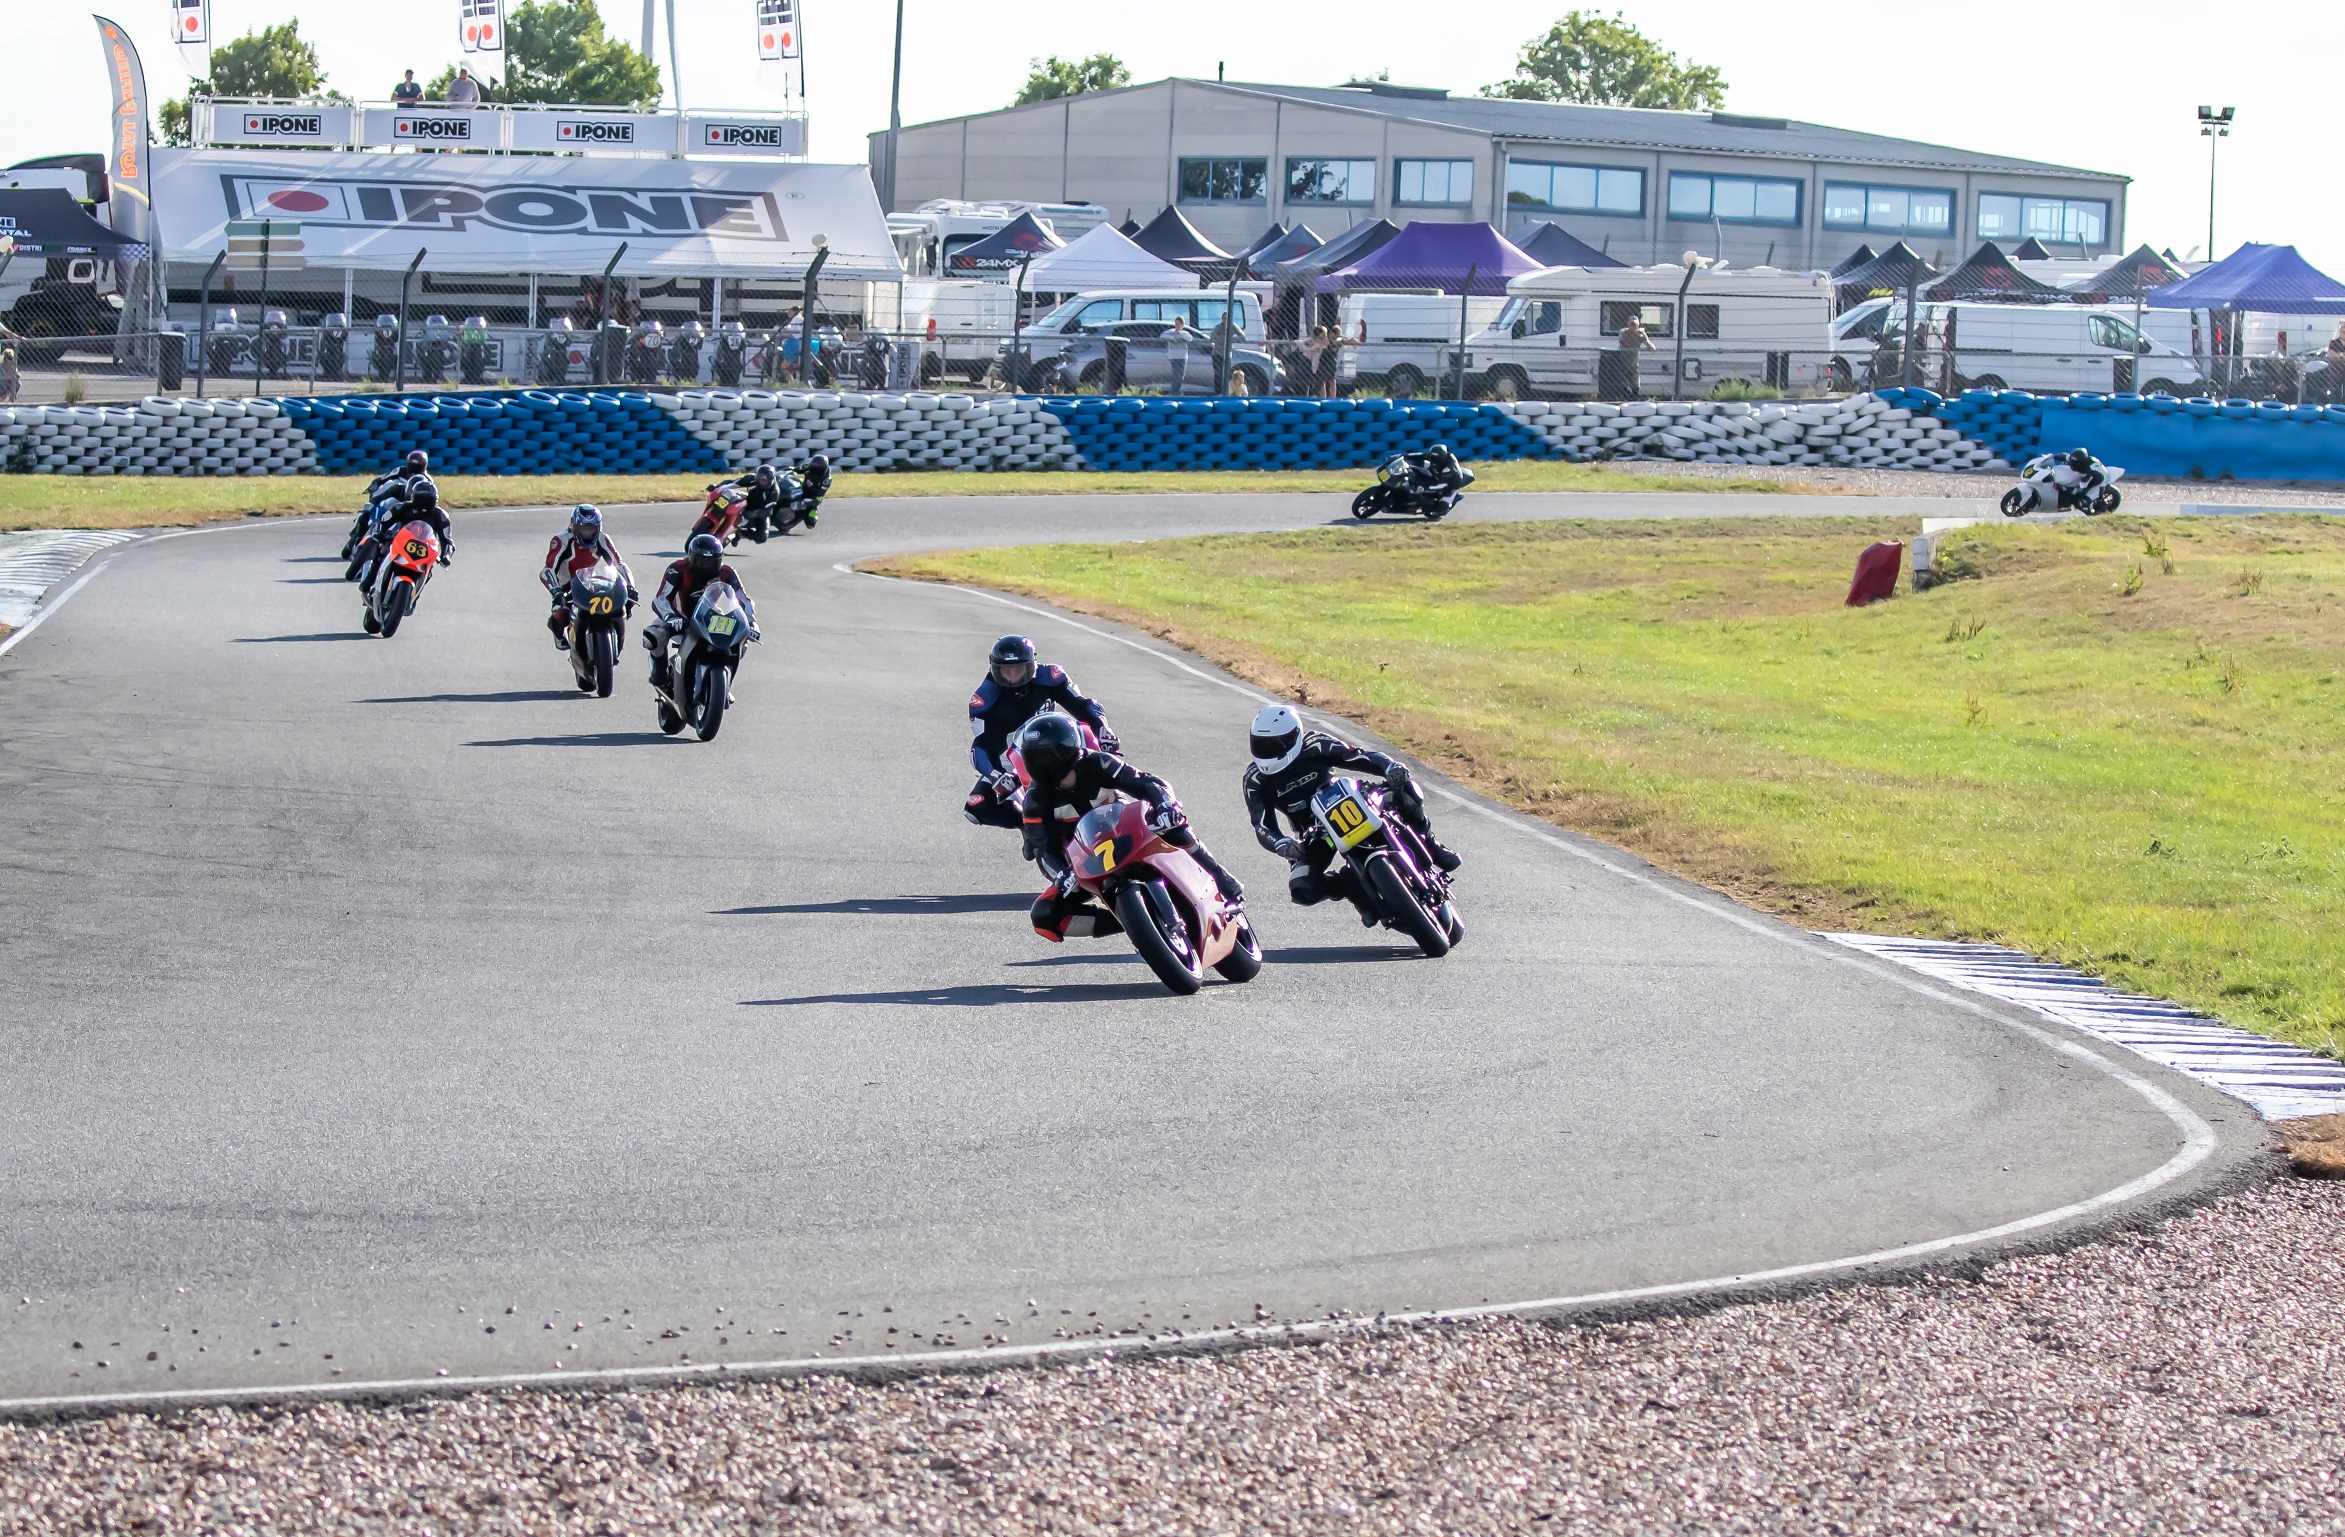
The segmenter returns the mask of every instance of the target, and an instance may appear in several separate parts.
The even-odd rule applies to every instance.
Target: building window
[[[1979,196],[1978,239],[2019,241],[2032,237],[2048,244],[2099,246],[2105,242],[2109,205],[2105,200],[2062,199],[1987,193]]]
[[[1826,227],[1929,236],[1951,236],[1953,193],[1933,190],[1828,183],[1825,189],[1823,222]]]
[[[1507,166],[1507,202],[1511,208],[1611,216],[1641,217],[1645,209],[1645,177],[1640,170],[1510,160]]]
[[[1289,159],[1286,163],[1286,201],[1346,205],[1372,205],[1375,199],[1375,162],[1371,160],[1329,159]]]
[[[1180,201],[1186,203],[1263,204],[1267,199],[1267,158],[1183,158],[1179,164]]]
[[[1674,172],[1670,176],[1669,213],[1671,219],[1793,226],[1800,224],[1800,203],[1803,184],[1799,181],[1720,176]]]
[[[1686,307],[1686,335],[1689,340],[1718,340],[1719,334],[1720,306],[1716,304],[1690,303]]]
[[[1469,206],[1473,199],[1474,162],[1470,160],[1435,160],[1401,159],[1396,161],[1395,203],[1406,205],[1433,206]]]
[[[1600,308],[1602,328],[1607,337],[1614,338],[1627,327],[1632,319],[1639,321],[1649,337],[1656,339],[1669,339],[1673,334],[1674,304],[1633,301],[1601,301]]]

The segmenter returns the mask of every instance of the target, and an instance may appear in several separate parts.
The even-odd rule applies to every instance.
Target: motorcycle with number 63
[[[703,589],[690,617],[669,637],[663,671],[666,685],[654,689],[661,732],[675,736],[689,724],[702,742],[715,738],[731,701],[730,686],[748,643],[757,638],[750,626],[748,614],[733,587],[720,580]]]
[[[1313,797],[1311,811],[1319,830],[1337,846],[1386,926],[1408,934],[1428,957],[1441,957],[1463,938],[1464,926],[1446,874],[1439,869],[1413,829],[1385,809],[1388,792],[1351,778],[1335,776]]]
[[[363,592],[365,608],[362,618],[365,631],[389,639],[396,634],[404,618],[418,605],[422,590],[442,558],[441,545],[433,526],[418,519],[392,529],[383,540],[384,548]]]
[[[1073,882],[1110,909],[1144,961],[1169,990],[1180,995],[1196,994],[1209,967],[1236,984],[1251,981],[1262,970],[1262,951],[1241,903],[1228,901],[1205,870],[1187,851],[1164,840],[1149,819],[1149,806],[1137,800],[1120,799],[1090,810],[1076,825],[1066,853]]]

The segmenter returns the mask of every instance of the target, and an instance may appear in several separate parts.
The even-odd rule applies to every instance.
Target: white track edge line
[[[1675,1298],[1827,1275],[1921,1258],[2042,1229],[2117,1206],[2170,1184],[2213,1156],[2218,1141],[2212,1126],[2163,1089],[2076,1041],[2016,1020],[1883,967],[1851,959],[1846,951],[1699,899],[1437,784],[1431,788],[1453,803],[1711,915],[1980,1017],[2094,1067],[2159,1109],[2183,1136],[2183,1145],[2161,1165],[2135,1179],[2080,1201],[1979,1230],[1861,1254],[1721,1277],[1536,1300],[1180,1335],[1174,1346],[1328,1338],[1365,1329],[1557,1313],[1615,1303]],[[722,1380],[729,1375],[804,1376],[883,1367],[1043,1364],[1055,1360],[1109,1358],[1133,1346],[1072,1342],[1060,1345],[991,1347],[890,1357],[803,1358],[679,1368],[616,1368],[599,1370],[183,1390],[154,1393],[0,1399],[0,1414],[107,1406],[123,1409],[269,1398],[359,1396],[375,1393],[544,1387],[580,1383],[620,1386]],[[1130,639],[1000,594],[949,584],[916,584],[944,586],[1049,619],[1142,652],[1210,683],[1267,703],[1269,696]],[[899,581],[836,562],[832,569],[850,576]]]
[[[4,656],[37,629],[54,613],[61,608],[84,586],[106,568],[113,558],[108,555],[74,580],[52,599],[46,596],[26,622],[0,641],[0,658]]]

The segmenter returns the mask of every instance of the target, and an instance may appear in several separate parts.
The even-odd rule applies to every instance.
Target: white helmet
[[[1295,711],[1285,704],[1273,704],[1264,707],[1255,717],[1250,728],[1250,748],[1256,766],[1264,772],[1275,772],[1289,766],[1299,755],[1303,742],[1303,725]]]

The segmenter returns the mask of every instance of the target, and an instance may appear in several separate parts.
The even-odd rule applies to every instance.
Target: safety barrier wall
[[[2139,473],[2345,479],[2345,408],[1974,391],[1949,402],[1926,390],[1893,389],[1823,403],[1518,401],[1478,404],[1277,398],[1033,397],[988,394],[708,391],[668,393],[516,391],[397,397],[377,395],[202,401],[154,398],[129,406],[0,408],[0,463],[17,472],[99,475],[366,473],[421,447],[449,474],[713,473],[825,451],[842,472],[1088,468],[1106,470],[1365,468],[1395,453],[1446,442],[1466,460],[1643,458],[1722,463],[1972,470],[2007,469],[2036,452],[2082,445]]]

